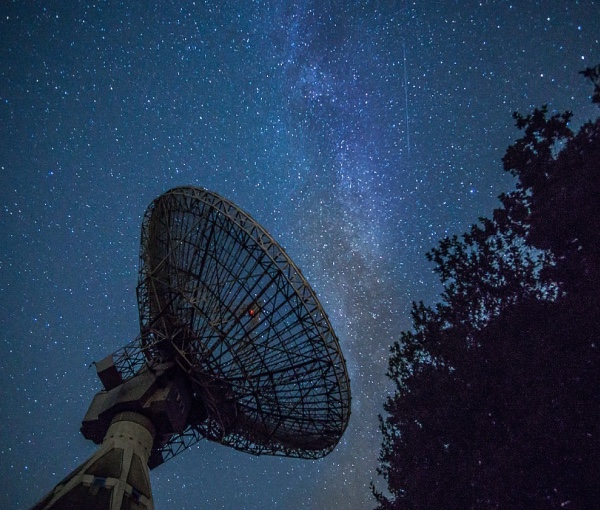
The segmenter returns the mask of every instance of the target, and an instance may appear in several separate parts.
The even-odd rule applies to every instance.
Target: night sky
[[[499,162],[507,146],[518,136],[511,114],[548,103],[551,111],[574,110],[575,127],[598,112],[590,103],[591,88],[577,72],[600,61],[600,2],[589,0],[437,1],[165,1],[3,1],[0,7],[0,407],[0,508],[28,508],[97,448],[79,434],[80,423],[100,383],[91,364],[131,341],[139,332],[136,295],[141,218],[150,201],[179,184],[202,186],[231,199],[269,230],[296,263],[316,291],[335,328],[348,363],[353,393],[351,424],[335,451],[320,461],[250,456],[204,440],[151,473],[156,509],[269,509],[373,509],[368,482],[374,480],[381,437],[376,418],[391,387],[385,376],[389,346],[410,323],[411,300],[434,301],[441,290],[424,255],[445,234],[459,233],[498,205],[497,195],[513,186]]]

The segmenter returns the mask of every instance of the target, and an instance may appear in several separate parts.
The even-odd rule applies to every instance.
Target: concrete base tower
[[[153,445],[155,430],[150,420],[140,414],[132,412],[123,412],[115,416],[105,436],[101,447],[92,457],[64,479],[31,510],[73,510],[77,509],[96,510],[154,510],[148,467],[148,461]]]

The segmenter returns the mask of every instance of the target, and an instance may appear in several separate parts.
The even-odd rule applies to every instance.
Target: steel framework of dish
[[[153,508],[148,471],[204,437],[252,454],[266,454],[315,459],[332,452],[345,430],[350,416],[350,388],[345,362],[333,329],[316,296],[302,274],[267,231],[230,201],[199,187],[179,187],[166,192],[151,203],[143,219],[138,294],[141,333],[132,343],[96,364],[98,375],[104,387],[94,398],[81,426],[83,435],[103,446],[87,461],[56,486],[34,509],[89,508],[94,509]]]

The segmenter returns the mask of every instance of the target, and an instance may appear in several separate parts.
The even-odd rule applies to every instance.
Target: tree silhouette
[[[381,418],[383,440],[378,471],[388,484],[386,493],[372,485],[379,509],[556,508],[587,509],[600,507],[600,306],[598,298],[600,270],[600,119],[584,124],[575,135],[569,127],[570,113],[549,116],[546,106],[527,116],[515,114],[516,125],[524,135],[508,148],[503,159],[504,169],[517,177],[516,189],[500,196],[502,206],[488,219],[483,218],[465,234],[444,239],[428,254],[444,286],[441,302],[433,307],[420,303],[413,304],[413,330],[403,332],[391,349],[388,374],[397,389],[384,405],[386,416]],[[599,89],[600,65],[583,73]]]
[[[592,97],[592,102],[600,104],[600,64],[599,64],[592,68],[587,68],[579,73],[591,80],[594,85],[594,89]]]

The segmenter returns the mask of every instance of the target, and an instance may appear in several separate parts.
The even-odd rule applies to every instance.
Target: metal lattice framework
[[[171,438],[162,450],[166,460],[202,437],[251,453],[317,458],[327,454],[336,446],[347,425],[350,413],[350,387],[344,359],[330,323],[315,294],[299,270],[267,231],[230,201],[201,188],[181,187],[169,191],[152,202],[143,218],[138,296],[141,336],[137,343],[118,352],[115,363],[125,378],[133,376],[144,362],[160,356],[175,360],[190,382],[194,403],[188,428],[184,433]]]

